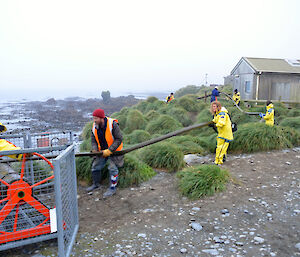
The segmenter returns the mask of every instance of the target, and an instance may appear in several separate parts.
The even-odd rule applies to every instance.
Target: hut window
[[[251,91],[251,85],[250,81],[245,81],[245,93],[250,93]]]

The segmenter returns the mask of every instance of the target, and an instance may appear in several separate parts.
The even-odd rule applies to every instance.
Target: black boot
[[[101,179],[101,172],[92,172],[92,177],[93,183],[90,187],[86,188],[86,191],[89,192],[94,190],[98,188],[100,188],[100,183],[99,183]]]

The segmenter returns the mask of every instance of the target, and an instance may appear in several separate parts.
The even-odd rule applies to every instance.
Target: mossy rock
[[[169,171],[176,171],[183,167],[184,163],[183,158],[184,156],[181,150],[176,145],[166,142],[162,142],[164,143],[158,143],[147,147],[141,150],[140,155],[141,160],[148,164],[150,166],[154,168],[160,168],[165,169]]]
[[[181,128],[182,128],[182,124],[173,118],[167,115],[161,115],[155,120],[149,122],[146,127],[146,131],[147,131],[151,134],[167,134],[167,133],[175,131]]]
[[[229,171],[222,169],[218,166],[214,165],[200,165],[198,166],[190,167],[183,170],[177,173],[179,180],[179,188],[182,195],[186,196],[191,199],[198,199],[205,196],[211,196],[226,189],[226,185],[230,178]]]

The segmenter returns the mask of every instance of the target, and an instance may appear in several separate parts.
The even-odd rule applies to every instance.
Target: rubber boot
[[[92,172],[92,176],[93,184],[89,187],[85,189],[87,190],[85,191],[90,192],[98,188],[100,188],[100,183],[99,183],[101,179],[101,173],[99,172]]]

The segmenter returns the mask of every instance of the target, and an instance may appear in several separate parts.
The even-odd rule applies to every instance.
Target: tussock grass
[[[151,167],[144,163],[140,161],[135,157],[131,155],[126,155],[124,159],[124,165],[123,167],[119,169],[119,181],[118,183],[119,187],[123,188],[128,187],[134,185],[138,185],[143,182],[148,180],[156,174],[154,170]]]
[[[184,154],[203,154],[205,151],[201,145],[198,143],[200,142],[199,138],[188,135],[184,135],[186,136],[176,136],[169,139],[168,138],[168,142],[172,143],[174,145],[178,146],[179,148],[183,153]]]
[[[83,140],[89,139],[91,138],[92,130],[93,121],[91,121],[87,123],[86,124],[83,129],[81,136]]]
[[[275,126],[272,127],[264,124],[265,123],[249,123],[240,126],[234,136],[234,140],[230,143],[229,147],[230,151],[237,152],[241,152],[248,153],[260,151],[266,151],[291,147],[294,145],[292,143],[286,135],[284,131],[281,127]]]
[[[189,112],[195,112],[199,111],[199,109],[196,99],[192,99],[190,96],[186,95],[178,99],[178,105],[184,109]]]
[[[287,114],[288,117],[295,117],[300,116],[300,109],[292,108],[294,109],[289,110],[289,112]]]
[[[154,103],[155,101],[159,101],[159,99],[157,97],[151,96],[147,98],[146,101],[146,102],[150,103]]]
[[[140,154],[141,160],[148,164],[149,165],[154,168],[160,168],[165,169],[169,171],[176,171],[183,167],[184,163],[183,158],[184,156],[182,152],[177,146],[167,142],[163,142],[165,143],[158,143],[145,148],[141,150]]]
[[[126,132],[126,134],[128,134],[135,130],[140,129],[144,129],[146,124],[146,121],[141,112],[137,110],[133,109],[131,110],[130,110],[127,116],[126,125],[124,132]]]
[[[145,116],[146,120],[149,121],[153,120],[159,117],[160,115],[157,111],[153,110],[152,110],[148,112],[147,112]]]
[[[167,115],[161,115],[155,120],[149,122],[146,127],[146,131],[147,131],[151,134],[166,134],[170,132],[176,131],[178,129],[182,128],[182,125],[178,121],[171,117]]]
[[[280,125],[286,127],[293,128],[300,131],[300,116],[296,117],[288,117],[283,119],[280,123]]]
[[[127,138],[126,143],[129,144],[135,144],[143,142],[151,139],[151,136],[147,131],[143,130],[136,130],[131,133],[132,134],[127,135]]]
[[[192,120],[189,118],[188,113],[187,111],[182,108],[175,107],[170,109],[169,109],[167,113],[168,114],[177,120],[184,126],[188,126],[192,124]]]
[[[198,199],[205,196],[209,196],[213,195],[218,192],[220,192],[226,189],[226,184],[229,180],[230,176],[228,171],[220,168],[219,166],[213,165],[200,165],[198,166],[186,168],[182,171],[178,172],[177,175],[179,179],[179,188],[182,194],[182,195],[186,196],[191,199]]]

